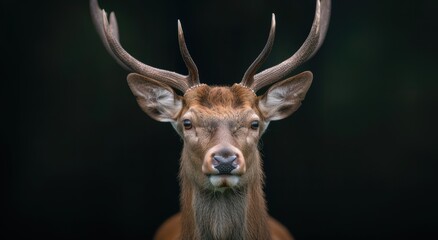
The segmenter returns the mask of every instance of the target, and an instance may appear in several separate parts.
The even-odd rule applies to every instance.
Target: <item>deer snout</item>
[[[219,171],[219,174],[231,174],[231,171],[237,168],[237,165],[235,161],[237,160],[237,155],[227,151],[226,152],[222,152],[218,153],[213,156],[213,167]],[[233,154],[234,155],[227,155],[229,154]]]
[[[218,145],[213,147],[206,153],[204,161],[202,168],[203,173],[207,175],[242,175],[245,171],[245,162],[241,151],[237,148],[231,145]]]

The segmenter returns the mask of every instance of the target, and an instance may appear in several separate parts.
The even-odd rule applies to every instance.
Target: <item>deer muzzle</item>
[[[245,160],[241,151],[237,148],[229,144],[219,144],[209,149],[205,155],[202,167],[202,171],[209,179],[211,184],[215,187],[219,188],[228,187],[232,187],[236,186],[239,182],[240,176],[244,174],[246,170]]]

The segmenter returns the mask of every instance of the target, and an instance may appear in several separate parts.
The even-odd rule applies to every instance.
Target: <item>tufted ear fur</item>
[[[275,120],[279,120],[287,117],[297,110],[304,98],[311,84],[313,78],[313,74],[309,71],[307,71],[281,81],[270,87],[266,93],[260,97],[258,105],[262,113],[265,117],[267,122]]]
[[[141,109],[146,113],[152,118],[158,121],[165,122],[174,122],[182,107],[182,98],[173,91],[170,87],[150,78],[134,73],[130,73],[127,78],[128,84],[136,99]]]

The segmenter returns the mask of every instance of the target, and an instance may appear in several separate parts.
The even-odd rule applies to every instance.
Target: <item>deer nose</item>
[[[208,150],[204,156],[202,167],[202,171],[205,175],[209,176],[214,175],[235,175],[239,176],[245,174],[246,170],[245,158],[240,150],[232,145],[228,144],[218,144]]]
[[[219,174],[230,174],[232,170],[236,169],[237,167],[236,158],[237,160],[237,155],[233,153],[227,149],[224,149],[213,155],[213,167],[219,171]]]

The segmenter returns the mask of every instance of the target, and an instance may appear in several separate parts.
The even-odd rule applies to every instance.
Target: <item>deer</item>
[[[256,240],[289,240],[293,238],[287,228],[268,214],[263,188],[265,179],[259,148],[259,141],[271,121],[281,120],[289,116],[299,108],[313,80],[313,75],[309,70],[287,78],[292,71],[312,57],[322,45],[327,32],[331,8],[331,0],[317,0],[314,18],[310,32],[301,47],[287,59],[276,65],[257,73],[259,69],[270,53],[273,45],[276,27],[275,14],[272,14],[271,26],[267,41],[262,51],[246,71],[241,81],[230,86],[210,86],[200,82],[198,70],[187,48],[180,20],[178,20],[178,41],[181,54],[189,73],[185,75],[153,67],[141,62],[128,53],[120,44],[118,26],[114,11],[109,15],[99,6],[97,0],[89,0],[92,19],[105,48],[118,64],[130,72],[127,77],[128,85],[141,109],[154,120],[170,123],[184,142],[180,160],[179,180],[180,186],[180,212],[166,220],[155,233],[154,240],[202,240],[206,239],[219,240],[229,239]],[[257,95],[257,91],[265,87],[269,87],[263,94]]]

